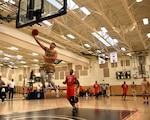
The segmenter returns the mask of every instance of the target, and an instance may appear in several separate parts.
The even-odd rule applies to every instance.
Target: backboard
[[[41,24],[39,23],[45,20],[51,19],[65,14],[67,13],[67,0],[19,0],[19,4],[18,11],[16,19],[16,28],[21,28],[27,26],[31,26],[35,24]]]

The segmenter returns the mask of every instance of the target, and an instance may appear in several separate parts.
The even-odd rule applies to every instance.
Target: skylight
[[[101,36],[105,39],[104,40],[111,44],[113,46],[117,44],[118,42],[118,40],[116,39],[112,39],[108,34],[106,31],[108,31],[104,28],[102,28],[102,31],[98,31],[98,32],[100,35]],[[104,31],[105,31],[105,32],[104,33]]]
[[[43,23],[49,26],[53,25],[49,22],[50,21],[45,20],[41,22],[43,22]]]
[[[80,9],[84,14],[89,15],[91,14],[87,8],[85,7],[81,7]]]
[[[73,10],[79,8],[79,7],[75,2],[71,0],[67,0],[67,5],[68,9]],[[62,8],[62,4],[60,4],[60,3],[55,0],[47,0],[47,1],[58,9],[61,9]],[[61,2],[62,3],[62,0],[58,0]]]
[[[105,45],[106,45],[107,47],[112,46],[107,42],[99,35],[95,32],[94,32],[91,34],[95,37]]]
[[[106,28],[105,27],[101,27],[101,30],[106,33],[107,32],[108,32]]]
[[[67,0],[67,4],[69,9],[71,10],[75,10],[76,9],[80,7],[75,3],[75,2],[71,0]]]
[[[61,9],[62,7],[62,5],[55,0],[46,0],[58,9]]]
[[[15,1],[11,0],[3,0],[4,2],[8,2],[12,4],[15,4]]]

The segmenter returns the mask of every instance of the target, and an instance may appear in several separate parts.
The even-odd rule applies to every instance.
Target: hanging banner
[[[110,62],[113,63],[117,63],[118,61],[117,52],[110,52]]]

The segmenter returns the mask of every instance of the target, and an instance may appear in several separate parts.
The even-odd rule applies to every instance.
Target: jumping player
[[[74,74],[73,76],[73,71],[71,68],[70,73],[70,74],[66,76],[66,79],[63,83],[63,84],[67,84],[67,92],[66,97],[72,106],[73,108],[72,112],[74,112],[72,113],[76,112],[77,109],[75,105],[78,101],[78,98],[74,96],[76,96],[76,89],[75,84],[77,80],[76,76]]]
[[[49,48],[40,43],[39,40],[34,36],[38,34],[33,34],[33,31],[32,34],[35,40],[39,45],[45,52],[45,56],[44,54],[43,57],[44,62],[42,66],[41,66],[39,70],[41,78],[41,83],[42,81],[43,88],[45,88],[45,78],[47,73],[48,75],[48,82],[52,85],[56,92],[56,96],[57,95],[59,91],[58,90],[54,82],[52,81],[53,75],[55,71],[54,61],[56,60],[58,52],[57,54],[57,51],[55,50],[56,44],[53,42],[51,43]]]

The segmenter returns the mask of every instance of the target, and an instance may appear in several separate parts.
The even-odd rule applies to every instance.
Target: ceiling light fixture
[[[23,56],[19,55],[18,55],[15,57],[19,60],[23,58]]]
[[[126,51],[126,49],[122,47],[121,49],[122,51]]]
[[[149,34],[148,32],[147,37],[150,38],[150,33]]]
[[[2,58],[5,60],[10,60],[10,58],[6,57]]]
[[[38,56],[40,54],[36,53],[32,53],[33,56]]]
[[[136,2],[142,2],[144,0],[136,0]]]
[[[25,64],[27,62],[23,61],[20,61],[20,63]]]
[[[96,50],[97,53],[101,53],[101,51],[100,50]]]
[[[88,44],[84,44],[84,46],[90,48],[90,45]]]
[[[19,49],[16,47],[8,47],[9,50],[12,50],[17,51]]]
[[[67,34],[68,37],[72,39],[76,39],[75,38],[72,34]]]
[[[0,53],[3,53],[2,49],[1,51],[0,49]]]
[[[37,67],[40,65],[36,64],[31,65]]]
[[[34,62],[38,62],[40,60],[36,59],[31,60]]]
[[[149,23],[148,18],[144,18],[143,20],[143,24],[146,25]]]

